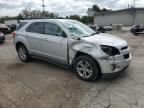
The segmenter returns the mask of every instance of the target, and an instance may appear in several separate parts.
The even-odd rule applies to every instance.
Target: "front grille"
[[[128,48],[128,46],[124,46],[126,47],[122,47],[121,50],[129,49]]]
[[[128,59],[129,58],[129,54],[127,54],[123,56],[125,57],[123,58]]]

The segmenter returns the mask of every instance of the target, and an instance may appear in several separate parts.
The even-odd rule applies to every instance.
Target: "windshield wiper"
[[[92,36],[96,34],[99,34],[99,32],[94,32],[96,33],[93,33],[89,36]]]
[[[81,36],[84,37],[90,37],[87,35],[85,36]]]
[[[95,33],[90,34],[92,35],[87,35],[81,37],[88,37],[92,36],[96,34],[99,34],[99,32],[95,32]]]

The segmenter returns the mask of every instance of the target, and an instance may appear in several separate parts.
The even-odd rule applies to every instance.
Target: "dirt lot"
[[[123,73],[115,79],[107,79],[98,80],[95,82],[85,82],[78,79],[75,74],[67,69],[42,61],[38,60],[34,60],[30,63],[26,64],[20,62],[12,42],[12,36],[7,34],[7,39],[5,43],[0,45],[0,108],[144,108],[144,36],[133,36],[132,34],[125,32],[113,32],[111,33],[123,38],[127,40],[131,48],[132,53],[133,57],[132,62],[129,68]]]

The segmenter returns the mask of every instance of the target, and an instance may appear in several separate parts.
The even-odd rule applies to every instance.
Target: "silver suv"
[[[89,81],[90,80],[94,80],[100,75],[111,75],[111,74],[120,72],[124,69],[128,67],[131,61],[131,56],[129,48],[126,41],[118,37],[107,34],[96,32],[87,26],[79,22],[74,20],[62,19],[41,19],[37,20],[26,20],[20,23],[17,29],[13,34],[15,46],[18,53],[18,55],[21,61],[26,62],[30,61],[32,57],[40,58],[44,60],[54,61],[53,62],[53,63],[57,63],[69,66],[75,71],[79,78],[83,80]]]

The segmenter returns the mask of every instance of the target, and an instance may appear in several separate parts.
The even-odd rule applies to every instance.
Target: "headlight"
[[[116,48],[111,46],[101,45],[101,49],[107,54],[110,56],[114,56],[120,54],[119,50]]]

